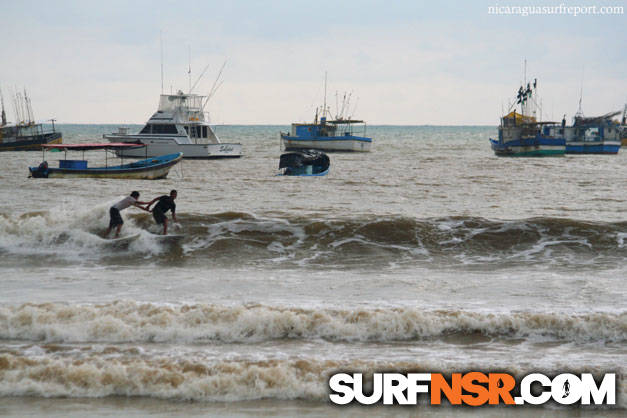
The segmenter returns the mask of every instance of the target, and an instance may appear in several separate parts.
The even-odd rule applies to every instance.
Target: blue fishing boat
[[[325,153],[315,150],[300,150],[282,154],[280,158],[279,169],[282,170],[282,175],[289,176],[323,176],[328,174],[330,165],[329,157]]]
[[[321,117],[319,123],[316,116],[314,123],[309,124],[305,123],[293,123],[290,133],[281,133],[281,138],[284,150],[315,149],[327,151],[344,151],[369,152],[373,139],[365,136],[366,128],[365,122],[360,120],[342,119],[329,120],[325,117]]]
[[[168,176],[169,170],[181,160],[182,153],[169,154],[124,164],[123,159],[120,165],[108,165],[108,151],[115,151],[146,146],[142,144],[116,143],[93,143],[91,144],[56,144],[41,145],[44,149],[44,161],[37,167],[29,167],[30,177],[37,178],[104,178],[127,179],[140,179],[145,180],[162,179]],[[88,167],[88,163],[84,158],[84,151],[105,150],[105,167]],[[45,159],[45,150],[65,152],[65,158],[59,161],[59,167],[50,167]],[[67,159],[67,151],[83,151],[83,158],[79,160]]]
[[[325,88],[324,103],[321,109],[316,109],[314,123],[292,123],[290,133],[280,133],[281,142],[283,149],[288,150],[314,149],[328,151],[369,152],[372,144],[372,138],[366,136],[366,123],[362,120],[352,119],[349,113],[351,94],[345,94],[340,107],[339,102],[335,118],[330,120],[326,117],[331,113],[326,103],[326,73],[325,75]],[[320,113],[320,121],[317,120]]]
[[[621,124],[611,119],[621,113],[621,111],[609,113],[598,117],[585,117],[580,113],[575,116],[573,125],[565,128],[566,148],[566,153],[571,154],[617,154],[621,146]]]
[[[548,156],[563,155],[566,148],[563,127],[555,122],[540,122],[537,118],[538,106],[536,98],[537,92],[537,79],[532,83],[528,83],[526,87],[522,86],[518,89],[517,100],[513,102],[508,113],[502,117],[498,132],[498,140],[490,138],[491,148],[497,156]],[[516,104],[520,104],[520,113],[515,111]]]

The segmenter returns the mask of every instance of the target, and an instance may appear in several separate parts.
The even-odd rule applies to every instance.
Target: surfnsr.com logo
[[[336,373],[329,378],[330,399],[334,404],[345,405],[354,402],[365,405],[381,404],[386,405],[418,405],[420,395],[427,399],[419,403],[428,402],[432,405],[441,405],[444,398],[452,405],[480,406],[485,405],[540,405],[552,400],[562,405],[615,405],[616,391],[616,375],[612,373],[604,374],[598,385],[591,373],[584,373],[577,375],[568,373],[560,374],[552,378],[540,373],[529,374],[517,382],[514,376],[506,373],[492,373],[470,372],[466,373],[454,373],[448,378],[439,373],[373,373],[372,384],[366,388],[363,373]]]

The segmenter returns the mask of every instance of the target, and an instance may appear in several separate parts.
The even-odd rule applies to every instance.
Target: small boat
[[[290,133],[280,133],[283,146],[285,150],[296,150],[305,148],[322,150],[327,151],[344,151],[369,152],[372,144],[372,139],[365,136],[365,123],[360,120],[339,119],[333,120],[329,120],[325,117],[321,117],[319,124],[316,118],[313,124],[301,123],[294,123]],[[360,127],[364,128],[361,135],[355,135],[356,131]]]
[[[315,150],[300,150],[282,154],[280,158],[279,169],[283,169],[282,175],[289,176],[323,176],[328,174],[330,163],[329,157],[325,153]]]
[[[1,112],[0,131],[0,151],[28,151],[41,150],[42,144],[58,144],[62,143],[62,133],[55,130],[54,119],[50,119],[51,127],[47,124],[35,122],[30,99],[25,90],[24,93],[16,93],[14,100],[14,107],[18,113],[16,115],[16,124],[8,124],[4,104],[4,100],[0,91]]]
[[[138,134],[128,134],[128,128],[118,128],[118,132],[102,136],[113,143],[141,143],[146,145],[148,149],[120,149],[115,152],[120,156],[129,157],[155,156],[180,152],[188,159],[239,158],[242,154],[242,147],[240,143],[222,143],[205,119],[205,107],[210,97],[194,94],[185,94],[181,90],[177,94],[160,96],[159,107]]]
[[[361,120],[352,119],[349,113],[351,95],[344,94],[344,99],[334,119],[330,120],[326,118],[330,112],[326,104],[326,74],[325,77],[325,90],[324,103],[320,112],[321,117],[318,122],[319,109],[317,109],[313,123],[292,123],[290,133],[280,133],[281,143],[284,150],[314,149],[328,151],[369,152],[371,148],[372,138],[366,137],[366,123]]]
[[[145,148],[145,144],[113,143],[94,143],[90,144],[77,144],[43,145],[44,151],[44,161],[37,167],[28,167],[32,178],[106,178],[150,180],[166,178],[170,169],[182,159],[182,153],[177,153],[143,159],[143,160],[125,164],[122,159],[122,164],[109,166],[107,156],[105,160],[105,167],[88,167],[88,163],[84,158],[84,151],[105,150],[105,157],[109,150],[116,151],[137,148]],[[45,150],[65,152],[65,158],[59,161],[59,167],[50,167],[45,159]],[[67,151],[83,151],[83,159],[77,160],[67,160]]]
[[[627,147],[627,104],[626,104],[623,111],[623,114],[620,127],[621,133],[621,141],[622,145],[626,145]]]
[[[573,126],[565,127],[566,151],[567,154],[617,154],[621,146],[621,129],[620,124],[611,119],[621,113],[621,111],[609,113],[598,117],[585,117],[580,113],[575,116]]]
[[[501,118],[501,122],[498,131],[498,140],[490,138],[491,147],[496,156],[548,156],[563,155],[566,148],[563,127],[555,122],[541,122],[537,120],[537,110],[538,106],[536,98],[537,92],[537,79],[532,83],[528,83],[526,87],[522,86],[518,89],[517,100],[512,105],[509,112]],[[521,105],[521,113],[516,112],[514,108],[517,103]]]

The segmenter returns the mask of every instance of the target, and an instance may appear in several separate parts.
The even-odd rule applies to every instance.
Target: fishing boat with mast
[[[182,152],[183,158],[192,159],[236,158],[241,157],[243,148],[240,143],[222,143],[210,125],[206,106],[219,87],[218,81],[224,64],[208,96],[194,94],[193,90],[200,80],[207,67],[192,87],[190,78],[189,94],[180,90],[175,94],[161,94],[158,108],[141,130],[135,134],[128,134],[128,128],[118,128],[118,132],[103,135],[103,138],[113,143],[138,143],[146,145],[146,150],[133,148],[129,149],[120,149],[115,152],[120,156],[129,157],[156,156]]]
[[[0,151],[28,151],[41,150],[42,144],[58,144],[62,143],[62,133],[55,130],[54,119],[47,120],[50,124],[43,122],[36,122],[33,111],[31,101],[25,89],[22,94],[20,91],[15,93],[13,99],[14,109],[16,120],[15,124],[8,123],[4,104],[4,100],[1,90],[0,93],[1,117],[0,124]]]
[[[584,117],[580,109],[574,118],[573,125],[565,128],[564,132],[566,141],[566,154],[616,154],[620,150],[621,144],[621,124],[611,118],[621,114],[620,111],[608,113],[604,115],[596,117]]]
[[[564,155],[566,148],[564,134],[564,122],[561,126],[555,122],[547,122],[539,121],[541,111],[537,97],[537,78],[531,83],[525,83],[519,88],[515,101],[511,104],[507,113],[501,117],[501,122],[498,131],[498,139],[490,138],[491,148],[497,156],[553,156]],[[520,114],[516,110],[516,104],[520,104]]]
[[[290,133],[280,133],[282,148],[288,151],[292,150],[311,149],[327,151],[369,152],[372,144],[372,138],[366,136],[366,123],[362,120],[353,119],[349,113],[350,95],[345,95],[340,109],[339,105],[334,119],[327,119],[330,112],[326,102],[326,76],[325,74],[324,103],[321,109],[317,108],[313,123],[292,123]]]
[[[620,127],[621,133],[621,144],[627,146],[627,104],[625,104],[624,108]]]

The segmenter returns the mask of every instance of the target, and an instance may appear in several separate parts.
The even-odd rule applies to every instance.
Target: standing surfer
[[[153,217],[158,225],[163,225],[163,235],[167,235],[168,220],[165,214],[168,210],[171,210],[173,222],[177,221],[175,212],[176,208],[176,204],[174,202],[177,196],[177,190],[171,190],[170,195],[163,195],[154,199],[150,202],[148,204],[146,208],[149,210],[152,204],[158,201],[152,210]]]
[[[115,238],[119,237],[121,228],[124,222],[121,216],[120,211],[125,209],[132,205],[148,212],[148,208],[140,205],[145,205],[149,202],[141,202],[137,200],[140,195],[138,191],[133,191],[131,194],[115,204],[111,207],[109,212],[110,216],[110,221],[109,226],[104,236],[106,238],[109,234],[113,228],[117,228],[116,231]]]

